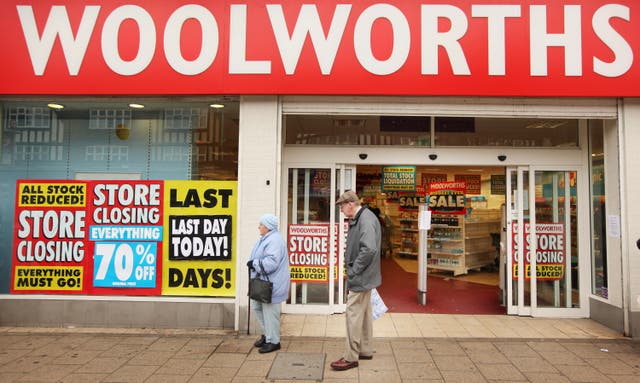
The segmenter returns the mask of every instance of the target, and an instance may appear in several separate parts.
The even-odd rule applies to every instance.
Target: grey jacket
[[[381,238],[381,228],[378,218],[368,208],[362,207],[350,221],[345,254],[345,259],[347,274],[347,289],[357,292],[371,290],[381,284],[380,258]]]

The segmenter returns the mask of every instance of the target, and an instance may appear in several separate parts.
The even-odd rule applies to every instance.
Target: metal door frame
[[[335,200],[340,194],[349,189],[355,189],[356,175],[356,166],[343,164],[311,163],[288,163],[283,169],[284,190],[281,194],[282,200],[281,206],[282,228],[289,228],[288,216],[289,171],[293,170],[297,175],[299,169],[328,169],[330,173],[330,183],[331,187],[330,196],[330,215],[329,219],[330,225],[329,254],[328,267],[329,271],[328,292],[329,301],[325,303],[313,303],[309,304],[303,303],[284,303],[282,313],[326,314],[343,313],[346,309],[346,302],[335,302],[335,280],[334,275],[335,269],[331,266],[335,263],[335,259],[337,255],[338,275],[344,275],[344,248],[336,248],[336,244],[341,243],[335,238],[346,238],[346,233],[344,225],[336,225],[337,222],[344,222],[345,216],[341,213],[336,217]],[[345,278],[337,278],[338,284],[338,297],[345,297]],[[297,188],[293,187],[293,209],[296,209],[297,199]],[[297,284],[291,283],[291,294],[295,299]],[[282,234],[288,239],[288,230],[284,229]],[[305,182],[305,189],[308,193],[308,182]],[[306,286],[302,283],[303,294]],[[340,179],[337,178],[340,173]],[[297,176],[293,178],[297,180]]]
[[[589,256],[590,252],[589,229],[589,200],[587,172],[583,167],[575,166],[535,166],[512,166],[506,167],[506,191],[505,200],[507,255],[506,270],[507,314],[514,315],[540,317],[588,317],[589,313],[589,284],[590,267]],[[512,222],[517,222],[519,228],[523,228],[525,219],[524,210],[525,203],[533,213],[529,219],[531,237],[536,236],[535,191],[536,186],[535,174],[541,171],[555,171],[565,172],[565,196],[569,195],[569,172],[575,172],[577,179],[577,209],[576,231],[578,235],[577,247],[579,260],[578,265],[580,307],[562,307],[554,308],[537,306],[537,280],[534,272],[530,279],[530,306],[524,306],[524,289],[526,281],[523,272],[518,272],[518,296],[517,305],[513,304],[513,289]],[[512,172],[516,177],[516,190],[523,190],[524,172],[527,172],[528,187],[525,193],[517,193],[516,210],[511,209],[513,196],[512,185]],[[571,245],[567,246],[566,261],[569,267],[565,266],[565,272],[568,278],[566,284],[568,289],[571,285]],[[524,246],[518,246],[518,270],[524,270]],[[565,197],[565,216],[564,221],[566,225],[570,224],[569,200]],[[518,243],[524,243],[524,230],[520,229],[518,233]],[[536,253],[536,241],[531,241],[531,252]],[[536,270],[536,258],[532,257],[531,269]],[[569,293],[567,299],[566,305],[571,305]],[[571,240],[569,235],[565,240],[569,245]],[[565,232],[570,233],[570,229]]]

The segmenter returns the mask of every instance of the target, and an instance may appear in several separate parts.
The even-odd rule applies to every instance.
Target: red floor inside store
[[[453,278],[445,278],[433,276],[428,276],[427,283],[427,305],[420,305],[417,301],[417,274],[404,271],[393,259],[382,259],[381,265],[382,273],[382,284],[378,290],[389,310],[388,312],[403,313],[461,314],[505,314],[506,310],[500,303],[500,291],[498,286],[490,286],[482,284],[457,280]]]

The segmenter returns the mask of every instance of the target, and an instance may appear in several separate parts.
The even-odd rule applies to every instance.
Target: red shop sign
[[[4,34],[0,42],[4,57],[0,79],[0,94],[311,94],[517,96],[584,96],[609,97],[640,96],[640,66],[637,62],[640,45],[640,2],[629,0],[520,1],[506,0],[447,0],[436,3],[425,1],[299,1],[217,1],[213,2],[104,0],[100,2],[29,0],[7,0],[0,2],[0,20]]]

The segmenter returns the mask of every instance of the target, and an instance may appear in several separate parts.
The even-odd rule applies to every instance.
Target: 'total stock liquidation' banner
[[[536,277],[539,280],[561,280],[564,276],[566,251],[566,247],[564,231],[564,225],[560,223],[536,223],[536,235],[537,239],[536,254],[536,268],[537,272]],[[531,276],[531,229],[529,223],[525,223],[524,237],[525,245],[524,251],[525,279],[529,280]],[[513,264],[513,279],[518,279],[518,251],[519,245],[518,240],[519,226],[517,222],[512,222]]]
[[[60,181],[18,180],[16,187],[15,221],[11,293],[115,295],[183,295],[234,296],[235,288],[231,278],[234,268],[233,244],[235,237],[232,231],[236,208],[236,183],[227,181]],[[177,268],[175,263],[184,259],[196,261]]]

